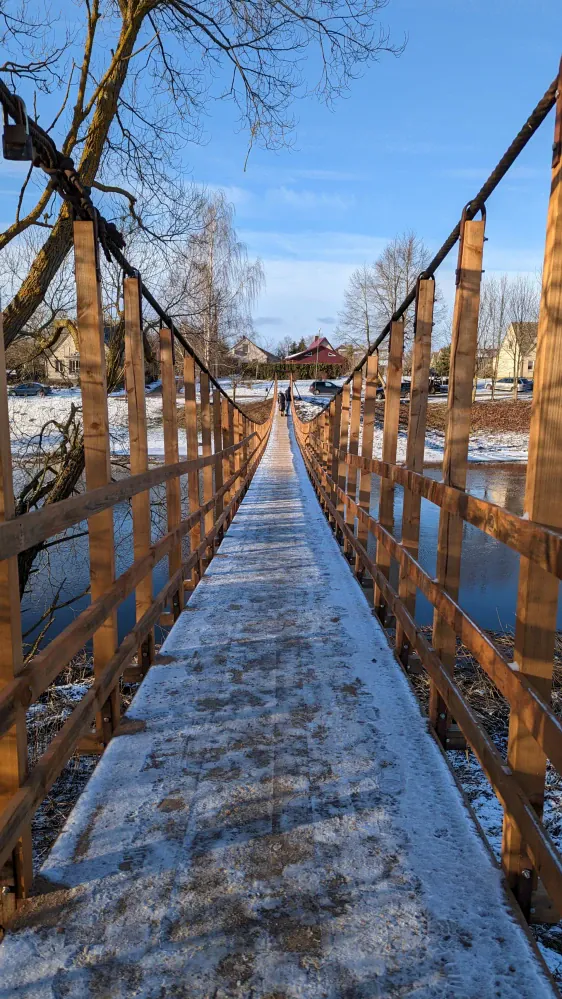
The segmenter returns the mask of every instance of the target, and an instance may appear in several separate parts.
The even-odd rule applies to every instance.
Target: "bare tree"
[[[502,347],[511,359],[513,375],[513,396],[517,399],[518,391],[518,379],[521,375],[521,370],[523,359],[532,349],[536,341],[540,298],[540,294],[537,281],[525,275],[519,275],[510,283],[509,292],[508,311],[509,325]]]
[[[367,349],[371,346],[372,335],[380,332],[380,328],[377,324],[378,314],[374,284],[375,276],[373,267],[365,263],[360,267],[355,269],[351,275],[344,293],[344,305],[338,316],[337,334],[343,337],[354,345]]]
[[[509,279],[505,273],[499,276],[484,277],[481,289],[478,331],[478,357],[481,363],[485,354],[491,354],[492,386],[491,395],[494,400],[497,377],[500,348],[505,336],[509,321],[511,289]]]
[[[170,183],[180,147],[199,136],[201,115],[211,99],[227,97],[233,100],[252,142],[275,146],[285,142],[293,123],[289,105],[310,83],[309,66],[320,66],[312,91],[328,102],[344,91],[361,66],[376,58],[383,50],[394,51],[376,16],[388,0],[301,0],[294,2],[228,0],[200,0],[192,5],[180,0],[134,0],[112,5],[110,17],[99,0],[82,0],[82,15],[60,108],[50,128],[66,123],[61,146],[65,155],[74,157],[82,183],[121,196],[142,225],[142,219],[135,207],[139,193],[150,191],[154,199],[170,202]],[[0,249],[31,226],[44,225],[51,229],[28,274],[4,314],[4,333],[7,346],[33,315],[71,246],[72,216],[66,204],[58,212],[47,184],[26,216],[21,215],[22,192],[16,219],[0,239]],[[3,0],[5,12],[17,8],[17,1]]]

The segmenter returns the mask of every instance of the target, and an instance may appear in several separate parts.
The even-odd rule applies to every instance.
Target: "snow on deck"
[[[0,946],[0,997],[121,997],[211,999],[354,999],[414,996],[418,999],[541,999],[554,994],[528,939],[505,898],[501,876],[479,836],[387,642],[322,515],[285,420],[277,419],[265,458],[219,552],[163,647],[166,663],[152,667],[128,712],[130,733],[113,739],[42,870],[45,892]]]

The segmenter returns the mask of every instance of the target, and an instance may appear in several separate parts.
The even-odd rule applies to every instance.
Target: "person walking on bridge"
[[[285,410],[285,394],[281,389],[278,393],[278,406],[280,414],[284,416]]]
[[[289,412],[291,403],[291,389],[290,384],[285,391],[286,409],[286,413],[287,417],[289,416]]]

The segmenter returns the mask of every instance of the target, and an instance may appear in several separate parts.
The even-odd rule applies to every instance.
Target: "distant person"
[[[286,403],[285,394],[281,389],[278,393],[278,406],[280,414],[284,416],[285,410],[285,405]]]
[[[291,389],[289,384],[285,392],[286,406],[287,416],[288,418],[291,402]]]

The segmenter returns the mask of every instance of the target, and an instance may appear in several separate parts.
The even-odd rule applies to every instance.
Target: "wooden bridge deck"
[[[42,870],[44,894],[25,912],[0,948],[0,997],[125,997],[205,999],[361,999],[376,997],[541,999],[554,994],[528,939],[504,895],[501,878],[479,836],[380,628],[331,536],[284,420],[277,419],[266,454],[219,553],[164,645],[164,662],[151,668],[128,713],[128,733],[114,738]]]

